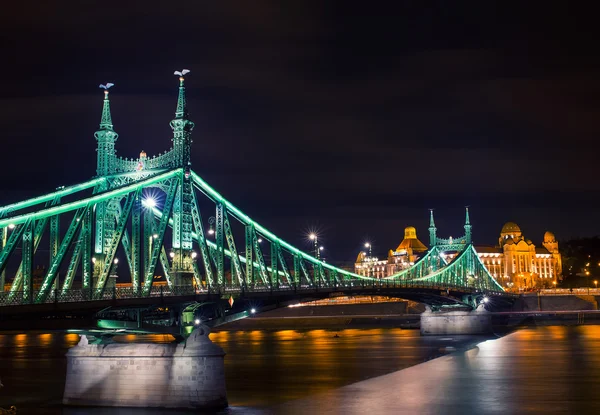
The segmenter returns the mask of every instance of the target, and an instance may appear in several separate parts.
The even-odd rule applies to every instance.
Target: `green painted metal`
[[[163,244],[165,233],[171,212],[178,186],[179,186],[179,181],[176,175],[171,181],[163,209],[162,215],[157,232],[157,237],[154,242],[149,260],[148,268],[146,270],[143,292],[145,296],[149,295],[151,291],[154,273],[159,255]]]
[[[216,250],[217,268],[217,284],[222,285],[225,277],[224,272],[224,228],[223,219],[224,205],[221,203],[217,203],[216,206],[216,231],[215,229],[217,252]]]
[[[255,281],[254,269],[253,264],[253,243],[254,229],[252,225],[245,225],[245,251],[246,271],[245,275],[246,279],[245,282],[245,286],[249,286],[254,287]]]
[[[0,228],[0,252],[2,252],[7,242],[8,233],[8,229],[4,228]],[[6,271],[4,270],[0,272],[0,288],[3,292],[5,287],[6,279]]]
[[[122,197],[140,188],[147,187],[167,180],[178,175],[180,171],[179,168],[133,183],[114,189],[109,190],[101,193],[72,202],[62,203],[56,206],[25,214],[20,215],[13,217],[0,220],[0,227],[5,227],[11,224],[17,225],[23,223],[29,219],[37,220],[76,210],[89,205],[94,205],[100,202],[116,198]]]
[[[212,270],[203,227],[202,220],[198,207],[195,193],[192,188],[192,203],[191,210],[196,237],[199,247],[202,260],[204,267],[206,282],[207,286],[210,286],[214,284]]]
[[[32,302],[33,292],[32,270],[33,268],[33,228],[34,224],[32,221],[26,223],[23,233],[22,256],[23,289],[23,303],[28,304]]]
[[[254,230],[253,238],[253,242],[255,261],[259,264],[258,272],[263,284],[267,286],[270,286],[269,278],[262,251],[260,247],[260,243],[258,240],[257,234]]]
[[[223,225],[225,237],[229,250],[231,254],[230,259],[231,257],[232,270],[231,285],[243,285],[244,277],[239,257],[237,251],[230,223],[228,217],[227,212],[223,210]]]
[[[21,242],[22,236],[26,226],[32,219],[28,219],[23,225],[15,227],[10,234],[8,240],[3,249],[0,253],[0,272],[4,271],[9,257],[13,252],[17,244]]]
[[[94,222],[92,209],[86,209],[86,210],[83,216],[82,225],[82,242],[83,246],[82,253],[82,287],[87,290],[92,290],[92,227]]]
[[[22,290],[23,282],[23,258],[13,280],[9,294],[9,298],[13,299],[18,292]],[[41,219],[35,226],[34,234],[33,255],[36,253],[40,243],[48,221],[47,219]]]
[[[292,280],[288,269],[286,261],[280,246],[276,242],[276,251],[277,257],[281,266],[281,271],[285,277],[286,281],[284,281],[288,284],[292,284]],[[279,275],[282,273],[278,273]]]
[[[296,287],[301,285],[300,264],[301,259],[299,256],[295,255],[293,256],[294,270],[294,283]]]
[[[35,299],[36,303],[44,302],[54,282],[54,280],[62,262],[75,234],[79,228],[86,211],[89,207],[86,206],[77,210],[59,248],[58,254],[54,258],[48,269],[47,273],[41,286],[40,291]]]
[[[169,288],[173,288],[173,280],[170,272],[171,268],[167,254],[164,245],[161,247],[159,259]],[[151,237],[149,237],[148,241],[154,241],[154,235],[158,235],[157,232],[158,232],[156,223],[154,215],[149,212],[149,214],[146,218],[149,224]],[[149,252],[149,259],[151,256],[151,252]],[[172,220],[169,222],[172,223]]]
[[[8,215],[13,214],[19,210],[34,206],[40,204],[57,199],[59,199],[84,190],[95,187],[107,180],[103,177],[98,177],[83,183],[66,187],[61,187],[60,190],[37,197],[23,201],[7,205],[0,207],[0,219]],[[0,225],[1,228],[7,225]]]
[[[101,297],[104,291],[107,279],[112,268],[118,246],[121,244],[121,240],[127,223],[127,219],[131,212],[134,202],[139,195],[138,191],[130,193],[125,202],[125,204],[117,221],[117,227],[113,233],[112,231],[112,238],[110,244],[105,249],[105,256],[101,274],[99,276],[96,284],[95,291],[96,296]]]
[[[277,242],[271,242],[271,257],[270,255],[271,262],[271,266],[270,275],[271,281],[270,283],[272,287],[279,287],[278,268],[278,246]]]
[[[136,196],[132,209],[131,224],[132,228],[131,251],[131,257],[130,264],[132,285],[134,292],[139,292],[142,274],[143,272],[141,258],[145,255],[142,253],[141,234],[141,213],[142,209],[140,193],[139,192]]]
[[[58,252],[60,241],[60,232],[59,228],[60,224],[60,215],[55,215],[50,218],[50,264]],[[59,274],[57,273],[52,289],[56,290],[60,287]]]
[[[65,295],[71,289],[72,285],[75,275],[81,256],[82,248],[84,244],[84,235],[85,233],[83,227],[86,224],[82,224],[82,228],[80,228],[78,237],[74,249],[65,277],[61,291],[61,294]]]

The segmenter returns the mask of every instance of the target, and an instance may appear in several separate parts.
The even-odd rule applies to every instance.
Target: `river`
[[[263,408],[291,400],[310,396],[356,382],[402,369],[436,357],[481,340],[478,336],[457,339],[453,337],[420,337],[418,330],[386,329],[348,329],[344,330],[288,330],[218,331],[210,334],[211,339],[226,350],[225,365],[229,405],[228,413],[260,413]],[[60,407],[66,372],[65,352],[79,341],[78,335],[62,333],[27,333],[0,335],[0,377],[4,386],[0,391],[0,407],[17,406],[20,414],[120,414],[131,413],[131,410],[103,409],[65,410]],[[121,341],[143,341],[168,342],[171,336],[122,336]],[[135,414],[174,413],[179,411],[166,411],[140,410]]]

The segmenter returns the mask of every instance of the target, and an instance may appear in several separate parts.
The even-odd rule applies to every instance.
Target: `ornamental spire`
[[[437,241],[437,230],[435,226],[433,213],[433,209],[430,209],[430,221],[429,230],[430,244],[430,248],[436,245]]]
[[[103,107],[100,125],[100,130],[106,130],[113,131],[112,116],[111,118],[109,95],[109,89],[115,84],[111,83],[101,84],[98,86],[104,90],[104,98]]]
[[[191,71],[187,69],[183,69],[182,71],[175,71],[174,74],[179,76],[180,85],[179,86],[179,92],[176,111],[175,116],[176,119],[187,119],[188,114],[187,111],[187,106],[185,92],[184,80],[186,79],[183,77]]]
[[[466,206],[465,209],[465,223],[464,227],[465,231],[465,238],[467,243],[471,243],[472,234],[470,222],[468,206]]]

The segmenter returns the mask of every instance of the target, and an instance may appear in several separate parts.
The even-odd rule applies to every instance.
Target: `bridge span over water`
[[[291,245],[251,218],[235,206],[191,169],[192,131],[195,125],[189,118],[186,100],[185,78],[180,76],[175,116],[170,122],[173,132],[171,149],[151,158],[143,151],[138,158],[118,158],[115,146],[118,135],[113,126],[108,87],[103,85],[104,95],[100,125],[95,134],[98,146],[96,175],[91,179],[41,196],[0,207],[0,284],[10,286],[0,296],[1,313],[11,313],[33,309],[74,309],[84,306],[162,304],[173,302],[249,300],[282,305],[336,295],[380,294],[415,300],[437,307],[457,305],[474,309],[484,296],[504,297],[504,290],[482,264],[472,244],[468,211],[464,237],[446,240],[438,238],[430,251],[411,267],[383,280],[365,277],[329,264]],[[125,258],[125,268],[132,284],[125,288],[110,286],[111,277],[116,273],[117,257]],[[34,268],[42,263],[46,268],[41,284],[34,284]],[[158,288],[154,283],[157,268],[161,268],[167,284]],[[450,262],[443,253],[448,251],[458,252]],[[75,279],[80,280],[80,288],[74,289]],[[46,246],[51,254],[41,253]]]

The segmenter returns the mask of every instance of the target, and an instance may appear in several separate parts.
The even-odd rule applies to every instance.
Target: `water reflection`
[[[585,381],[581,374],[600,373],[600,326],[581,326],[577,327],[547,327],[523,330],[497,341],[484,341],[480,338],[436,337],[421,337],[417,331],[394,329],[300,330],[212,332],[209,337],[227,351],[225,364],[230,413],[246,413],[252,410],[265,413],[267,407],[321,394],[329,399],[313,408],[309,402],[301,410],[306,413],[325,413],[328,408],[339,414],[345,400],[356,401],[351,413],[368,412],[384,407],[390,399],[384,392],[401,395],[401,400],[411,413],[429,413],[443,410],[458,396],[469,402],[466,413],[519,412],[524,408],[552,411],[553,406],[543,402],[557,400],[570,400],[572,404],[561,409],[588,412],[600,386],[600,380]],[[112,409],[87,410],[83,412],[63,411],[57,405],[62,397],[66,366],[65,352],[79,341],[79,335],[60,333],[30,333],[0,336],[0,375],[5,386],[0,392],[0,407],[17,404],[20,413],[73,414],[79,413],[104,414],[136,413]],[[456,353],[401,372],[400,378],[395,374],[371,380],[367,389],[354,389],[351,397],[337,395],[336,388],[397,371],[477,341],[478,346],[465,353]],[[172,342],[172,336],[152,335],[148,336],[119,336],[114,339],[120,342],[135,341]],[[369,394],[382,387],[381,402],[367,402]],[[146,415],[165,412],[144,410],[135,412]]]

